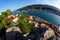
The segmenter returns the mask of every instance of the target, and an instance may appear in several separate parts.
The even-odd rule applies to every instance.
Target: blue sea
[[[21,12],[24,12],[26,14],[39,17],[53,24],[57,26],[60,26],[60,16],[57,15],[53,12],[47,12],[43,11],[31,10],[25,10]],[[18,12],[19,12],[19,11],[18,10]]]

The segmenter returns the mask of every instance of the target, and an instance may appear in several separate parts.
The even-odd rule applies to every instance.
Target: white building
[[[18,17],[14,19],[13,18],[12,22],[16,23],[18,19]]]

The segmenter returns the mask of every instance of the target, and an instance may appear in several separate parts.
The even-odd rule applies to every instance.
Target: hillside
[[[52,12],[50,11],[55,12],[54,14],[60,15],[60,9],[57,8],[53,6],[48,5],[36,4],[34,5],[29,5],[25,7],[18,9],[14,11],[13,10],[13,14],[19,13],[19,11],[28,10],[35,10],[42,11],[40,10],[45,11]]]

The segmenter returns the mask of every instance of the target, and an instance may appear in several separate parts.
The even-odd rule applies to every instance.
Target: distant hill
[[[18,10],[13,11],[13,15],[17,14],[18,13],[23,10],[37,10],[42,11],[40,10],[47,11],[52,12],[50,11],[55,12],[55,14],[59,15],[60,17],[60,9],[57,8],[53,6],[47,5],[35,4],[37,5],[29,5],[25,7],[17,9]]]

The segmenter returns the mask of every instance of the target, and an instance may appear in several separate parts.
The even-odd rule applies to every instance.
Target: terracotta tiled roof
[[[11,21],[17,17],[13,15],[9,15],[11,16],[8,16],[9,21]]]

